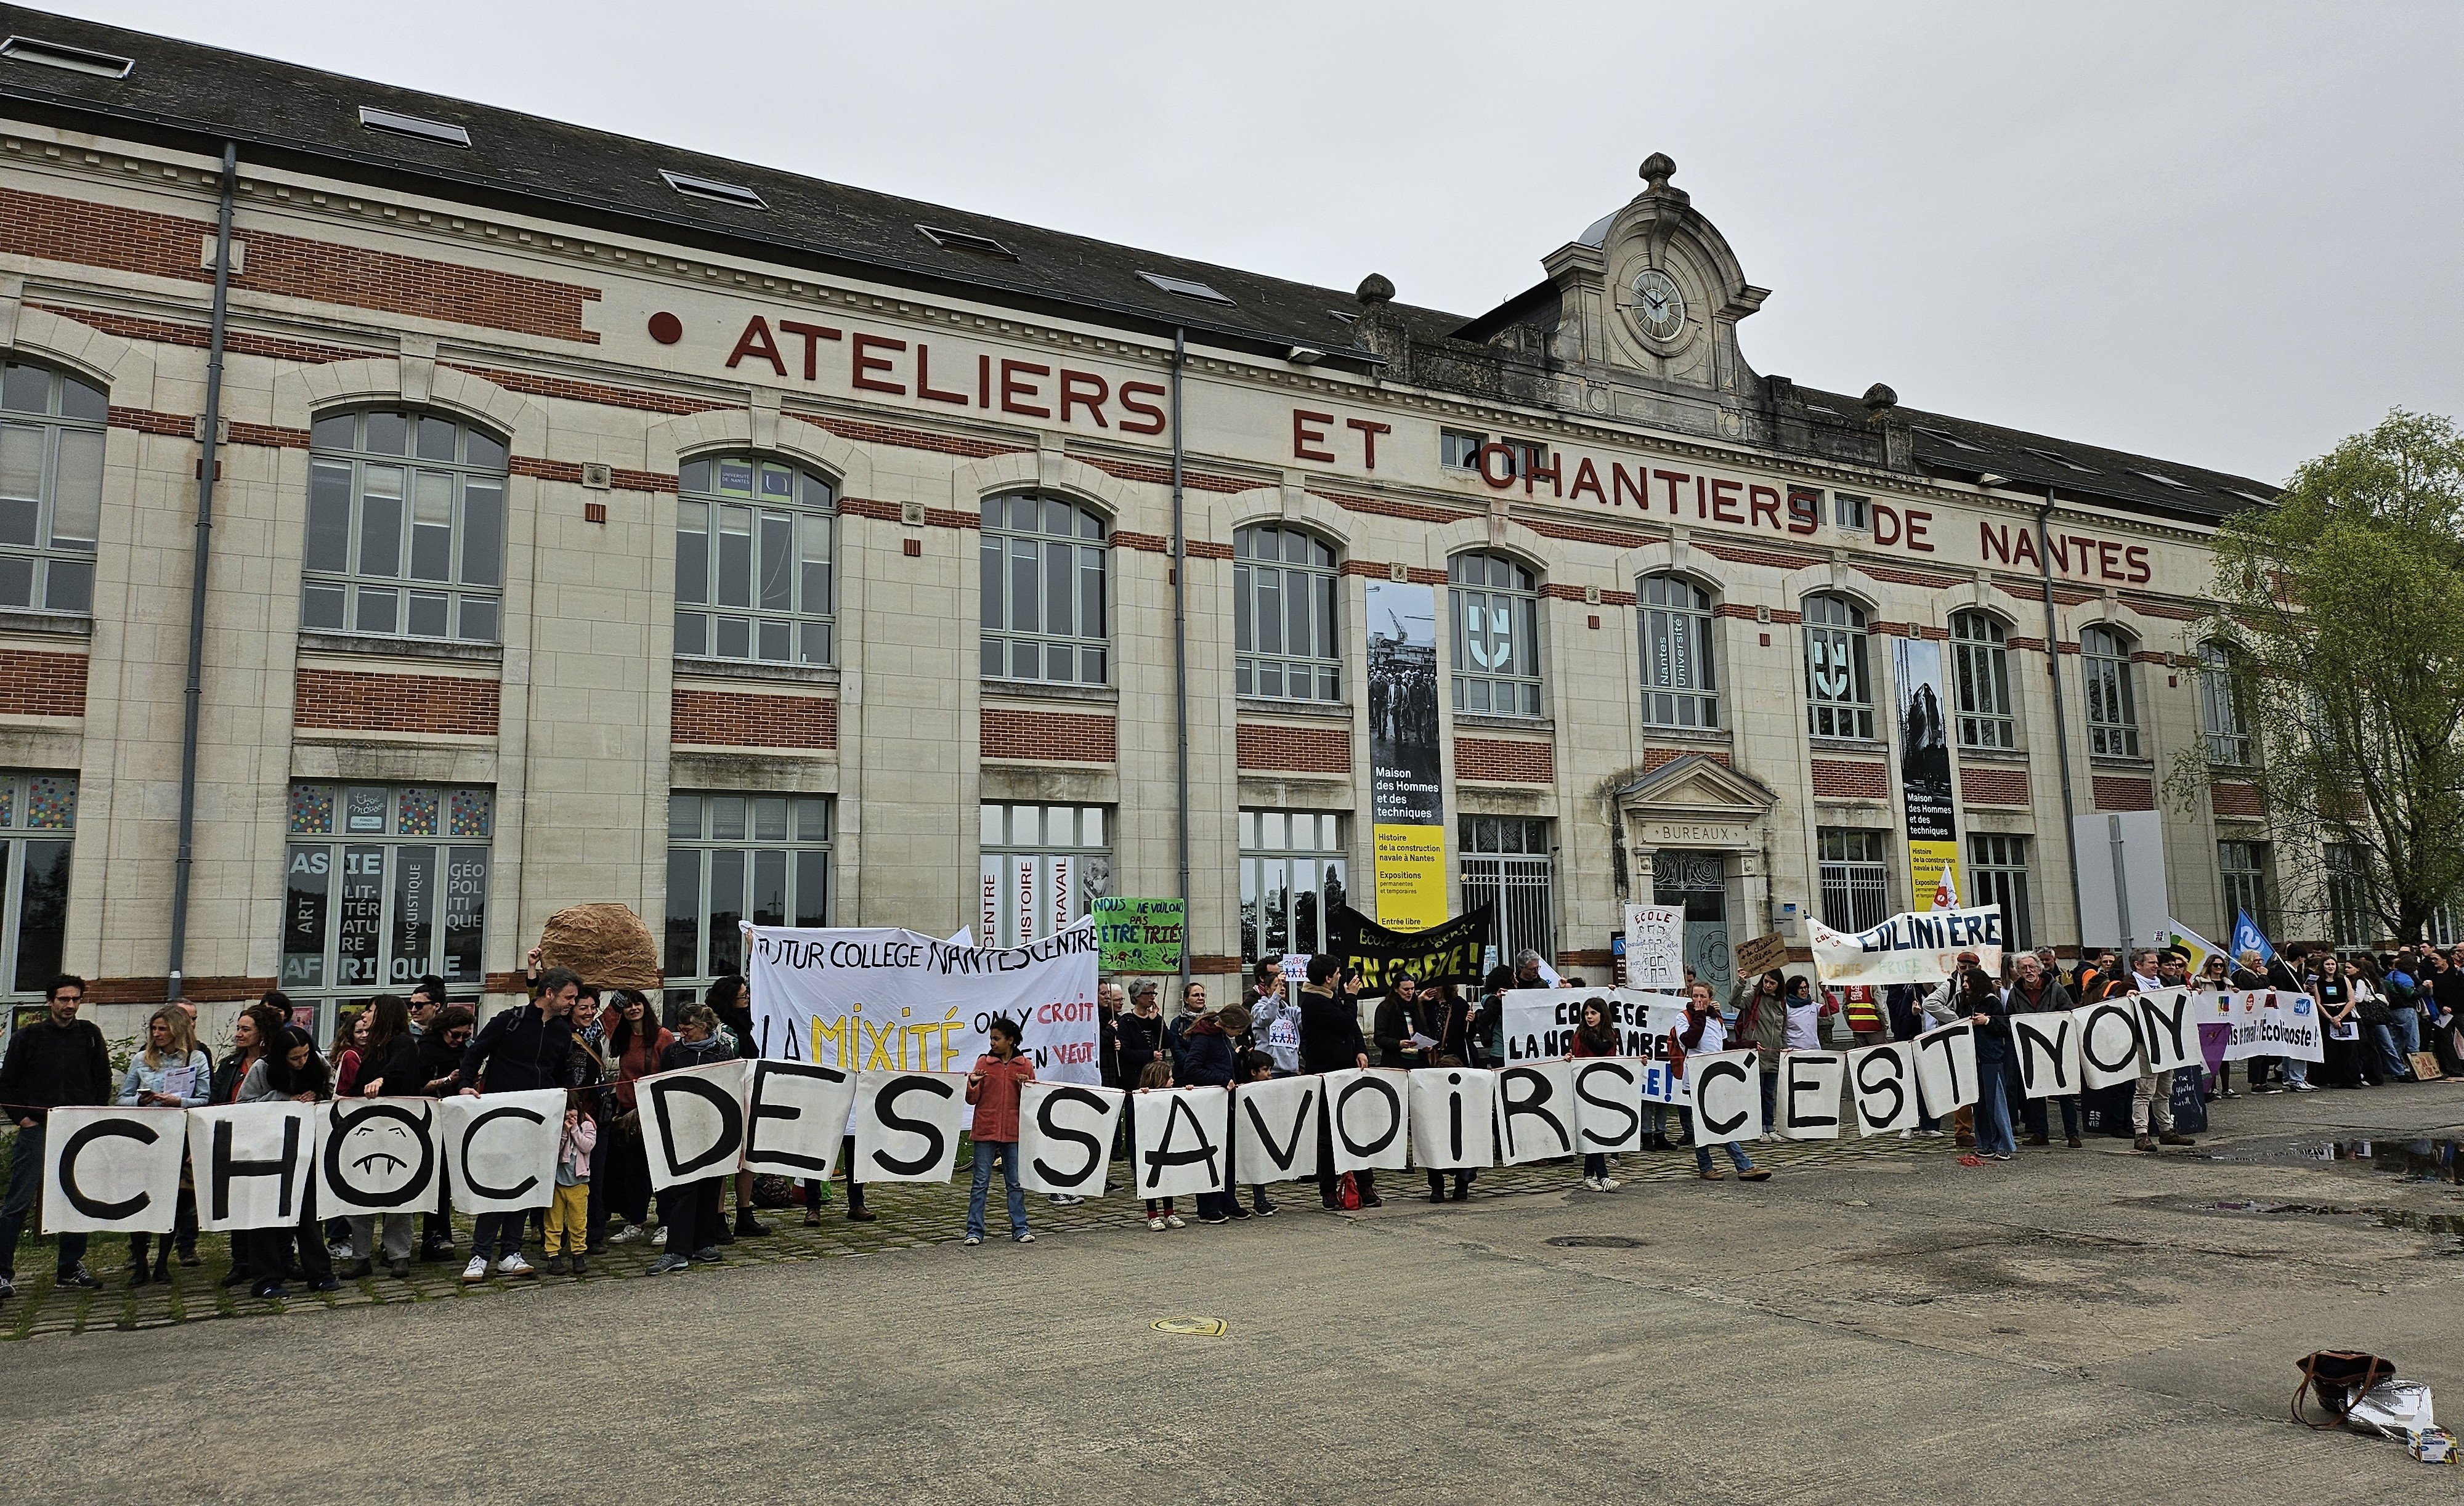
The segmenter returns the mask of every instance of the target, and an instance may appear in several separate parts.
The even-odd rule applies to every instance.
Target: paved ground
[[[2464,1198],[2455,1179],[2464,1086],[2431,1085],[2225,1102],[2199,1151],[2147,1159],[2101,1142],[1976,1169],[1908,1143],[1766,1148],[1782,1174],[1760,1187],[1695,1182],[1676,1158],[1631,1158],[1624,1190],[1585,1194],[1556,1167],[1485,1174],[1473,1203],[1329,1216],[1296,1194],[1277,1219],[1156,1235],[1103,1204],[1058,1217],[1037,1202],[1038,1245],[955,1249],[960,1190],[884,1190],[884,1221],[738,1243],[728,1266],[671,1277],[560,1279],[456,1291],[442,1271],[410,1285],[375,1281],[344,1302],[239,1303],[231,1320],[121,1329],[171,1315],[121,1296],[9,1305],[34,1336],[6,1347],[16,1497],[42,1501],[605,1498],[1003,1501],[1117,1496],[1201,1501],[1709,1500],[2453,1501],[2464,1474],[2414,1465],[2395,1444],[2289,1427],[2294,1357],[2329,1344],[2375,1349],[2464,1408]],[[1150,1325],[1179,1315],[1223,1319],[1221,1338],[1160,1333]],[[177,1294],[190,1316],[222,1309],[190,1272]]]

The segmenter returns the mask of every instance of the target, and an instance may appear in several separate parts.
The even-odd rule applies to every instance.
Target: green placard
[[[1109,972],[1176,972],[1179,970],[1185,934],[1186,902],[1177,898],[1102,897],[1092,901],[1091,912],[1098,928],[1102,970]]]

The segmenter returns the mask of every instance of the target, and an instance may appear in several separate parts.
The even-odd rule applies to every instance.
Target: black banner
[[[1395,977],[1408,975],[1422,985],[1448,981],[1475,991],[1481,985],[1483,961],[1494,931],[1494,905],[1485,905],[1426,930],[1399,932],[1380,925],[1346,906],[1334,906],[1328,918],[1329,951],[1340,959],[1345,970],[1358,969],[1369,991],[1383,992]]]

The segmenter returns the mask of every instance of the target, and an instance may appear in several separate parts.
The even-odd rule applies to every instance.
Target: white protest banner
[[[1870,1138],[1913,1129],[1922,1122],[1912,1042],[1900,1042],[1853,1050],[1848,1053],[1848,1076],[1861,1137]]]
[[[1325,1096],[1322,1107],[1331,1126],[1331,1170],[1338,1172],[1361,1169],[1401,1169],[1408,1164],[1406,1072],[1388,1069],[1344,1069],[1320,1075]]]
[[[1694,1139],[1698,1146],[1758,1139],[1763,1132],[1759,1081],[1758,1053],[1750,1049],[1687,1057],[1684,1069],[1694,1118]]]
[[[1846,1059],[1839,1053],[1793,1049],[1782,1054],[1776,1102],[1778,1121],[1774,1130],[1788,1140],[1827,1140],[1838,1138]]]
[[[1096,1056],[1098,934],[1090,917],[1016,949],[977,948],[897,928],[745,928],[757,1038],[762,1057],[823,1063],[845,1071],[964,1072],[989,1049],[988,1027],[995,1017],[1019,1022],[1038,1080],[1100,1083]]]
[[[1319,1146],[1317,1115],[1322,1090],[1319,1077],[1296,1076],[1239,1084],[1234,1090],[1236,1181],[1250,1185],[1311,1178],[1317,1174]]]
[[[554,1199],[554,1168],[560,1147],[567,1095],[560,1088],[475,1096],[457,1096],[438,1102],[453,1209],[471,1214],[544,1208]]]
[[[1639,1105],[1649,1063],[1632,1058],[1582,1058],[1573,1062],[1573,1083],[1578,1136],[1578,1149],[1585,1153],[1614,1154],[1640,1148],[1643,1140],[1642,1120]]]
[[[855,1164],[851,1174],[864,1183],[949,1182],[954,1170],[959,1134],[971,1112],[965,1102],[966,1072],[912,1072],[865,1070],[859,1074],[854,1115]]]
[[[320,1216],[330,1217],[435,1209],[445,1161],[437,1102],[428,1099],[364,1098],[319,1103],[316,1119],[317,1208]]]
[[[1853,934],[1836,931],[1810,918],[1806,921],[1818,977],[1826,984],[1881,984],[1932,982],[1953,976],[1959,952],[1974,951],[1988,976],[1999,974],[2004,940],[2000,906],[1899,914],[1872,929]]]
[[[1573,1034],[1580,1026],[1585,1002],[1600,1002],[1617,1039],[1619,1056],[1638,1059],[1641,1071],[1640,1101],[1647,1103],[1681,1104],[1687,1102],[1682,1076],[1670,1063],[1669,1035],[1683,1019],[1685,1005],[1683,996],[1615,990],[1526,989],[1509,991],[1502,995],[1501,1029],[1507,1066],[1561,1059],[1570,1052]]]
[[[702,1066],[650,1074],[638,1079],[635,1085],[641,1129],[651,1188],[662,1191],[672,1186],[733,1173],[740,1163],[744,1146],[744,1105],[752,1063],[737,1058]]]
[[[1109,1157],[1126,1096],[1123,1090],[1068,1083],[1033,1081],[1020,1085],[1020,1182],[1029,1192],[1093,1197],[1102,1195],[1109,1180]]]
[[[1133,1191],[1142,1198],[1170,1198],[1227,1190],[1230,1091],[1221,1085],[1185,1088],[1139,1090],[1131,1096]]]
[[[2071,1011],[2076,1021],[2081,1083],[2092,1090],[2137,1080],[2141,1073],[2143,1051],[2139,1015],[2132,998],[2125,995]]]
[[[41,1229],[45,1233],[169,1233],[173,1228],[187,1135],[182,1109],[164,1108],[74,1106],[51,1108],[45,1120]]]
[[[1625,986],[1633,990],[1667,993],[1682,989],[1684,983],[1684,911],[1681,908],[1629,903],[1625,907]]]
[[[2323,1028],[2315,1001],[2307,995],[2271,991],[2233,991],[2223,995],[2229,1001],[2232,1031],[2225,1055],[2227,1061],[2255,1057],[2279,1057],[2315,1062],[2323,1060]]]
[[[1411,1163],[1427,1169],[1448,1169],[1489,1167],[1496,1163],[1493,1102],[1497,1072],[1466,1068],[1431,1068],[1410,1073],[1408,1080]]]
[[[2079,1024],[2072,1012],[2017,1012],[2009,1016],[2012,1045],[2016,1057],[2023,1097],[2033,1100],[2079,1093],[2080,1085]]]
[[[1938,1119],[1949,1116],[1958,1108],[1975,1103],[1979,1090],[1972,1022],[1963,1021],[1924,1032],[1907,1044],[1914,1046],[1917,1073],[1925,1111]]]
[[[1495,1086],[1501,1163],[1512,1166],[1574,1154],[1578,1110],[1573,1092],[1573,1062],[1563,1060],[1512,1065],[1497,1073]]]
[[[314,1106],[282,1100],[187,1110],[187,1132],[200,1230],[213,1232],[291,1226],[299,1219],[313,1181]]]
[[[2196,1027],[2201,1000],[2189,990],[2176,990],[2168,993],[2136,995],[2145,1069],[2154,1075],[2203,1062],[2204,1059],[2199,1046]]]
[[[753,1062],[744,1100],[743,1169],[802,1179],[828,1180],[843,1147],[855,1094],[855,1074],[825,1065],[764,1059]]]

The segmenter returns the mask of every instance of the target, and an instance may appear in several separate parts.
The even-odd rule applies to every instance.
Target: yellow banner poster
[[[1435,928],[1450,918],[1444,875],[1442,825],[1374,825],[1375,914],[1378,923],[1391,929],[1410,931]]]
[[[1954,840],[1920,840],[1912,839],[1907,843],[1914,906],[1920,910],[1931,910],[1940,884],[1947,881],[1952,897],[1950,905],[1953,908],[1959,904],[1958,843]]]

